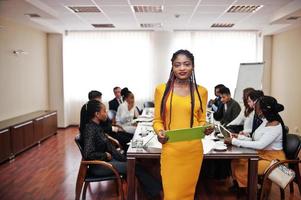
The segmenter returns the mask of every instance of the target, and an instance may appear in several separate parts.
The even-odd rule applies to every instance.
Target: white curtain
[[[166,34],[161,32],[127,31],[114,32],[108,31],[101,32],[70,32],[64,38],[64,89],[65,117],[67,124],[78,124],[81,105],[85,103],[88,99],[87,95],[90,90],[100,90],[103,94],[103,101],[106,103],[113,98],[113,92],[112,90],[114,86],[127,87],[134,93],[137,104],[141,106],[144,101],[153,99],[153,95],[155,86],[158,82],[166,82],[171,65],[169,61],[173,52],[179,49],[188,49],[194,54],[196,67],[196,76],[198,83],[206,87],[209,93],[209,97],[213,98],[213,87],[220,82],[228,86],[233,93],[236,84],[239,65],[242,62],[258,62],[257,53],[258,49],[256,32],[177,32]],[[163,33],[165,37],[160,37]],[[169,51],[168,53],[161,51]]]

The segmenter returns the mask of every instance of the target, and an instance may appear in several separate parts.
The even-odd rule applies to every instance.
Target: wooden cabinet
[[[43,138],[46,138],[50,136],[55,134],[57,131],[57,116],[56,112],[54,113],[49,114],[45,116],[44,117],[43,121],[44,119],[43,126],[44,126],[43,133]]]
[[[0,162],[5,160],[16,155],[36,144],[49,137],[57,132],[57,111],[37,111],[29,114],[20,116],[15,118],[3,121],[0,122]]]
[[[9,128],[5,128],[5,129],[0,130],[0,162],[1,162],[9,158],[12,154],[10,138],[10,130]]]
[[[33,145],[34,144],[34,140],[33,121],[29,121],[12,127],[11,129],[12,149],[13,153],[15,154],[19,153],[25,149]]]
[[[34,122],[34,137],[35,141],[39,142],[43,139],[44,125],[44,117],[39,117],[35,119]]]

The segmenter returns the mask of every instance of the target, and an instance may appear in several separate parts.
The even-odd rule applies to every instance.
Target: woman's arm
[[[206,114],[207,114],[206,112],[208,96],[208,92],[206,88],[199,86],[198,89],[199,92],[201,97],[202,105],[203,112],[200,110],[198,114],[198,121],[199,125],[205,125],[206,123]],[[198,100],[198,98],[196,95],[195,100]]]
[[[84,134],[84,149],[83,147],[84,155],[85,159],[90,160],[106,160],[107,158],[107,154],[104,152],[97,152],[96,149],[96,145],[97,141],[96,134],[100,134],[96,132],[98,131],[92,128],[88,126],[87,125]]]
[[[273,143],[273,142],[278,136],[282,134],[281,131],[281,129],[272,130],[270,129],[264,129],[268,132],[265,132],[259,140],[253,141],[237,140],[239,139],[233,138],[232,140],[232,144],[236,146],[246,147],[247,148],[251,148],[259,150],[263,150],[264,149],[268,146]]]
[[[163,88],[164,87],[160,88],[162,86],[158,86],[155,91],[154,99],[155,107],[154,116],[153,127],[156,133],[158,134],[159,132],[164,130],[163,120],[162,120],[160,112],[161,108],[161,101],[163,96],[163,92],[164,92]]]

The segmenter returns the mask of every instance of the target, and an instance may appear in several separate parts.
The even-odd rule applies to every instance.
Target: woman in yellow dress
[[[167,130],[171,130],[187,128],[203,125],[206,123],[207,90],[203,87],[197,85],[194,72],[194,57],[188,50],[179,50],[173,54],[171,61],[172,67],[169,78],[166,84],[158,85],[155,92],[155,106],[154,129],[158,136],[158,140],[162,143],[161,164],[161,173],[163,185],[164,197],[165,200],[193,200],[198,180],[203,158],[203,149],[201,140],[185,141],[173,143],[169,143],[167,137],[164,132]]]

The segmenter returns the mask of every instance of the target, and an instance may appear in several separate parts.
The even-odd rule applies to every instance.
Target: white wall
[[[272,45],[273,39],[272,41],[272,36],[264,36],[263,43],[263,49],[264,67],[263,75],[262,88],[263,90],[266,95],[270,95],[271,93],[271,76],[272,58]]]
[[[47,37],[46,33],[39,31],[17,23],[10,21],[6,19],[0,18],[0,24],[3,28],[0,32],[0,92],[1,96],[0,101],[0,120],[11,118],[23,114],[39,110],[48,109],[48,86],[47,63]],[[19,50],[17,49],[24,50],[27,54],[17,56],[13,54],[13,50]]]
[[[301,124],[300,111],[301,113],[301,87],[300,89],[301,81],[301,27],[300,27],[273,36],[272,51],[272,59],[271,82],[271,94],[275,97],[285,106],[285,110],[282,114],[285,122],[289,127],[291,132],[300,132]]]
[[[58,118],[58,126],[61,127],[66,127],[65,121],[64,102],[63,78],[63,36],[60,34],[47,34],[48,50],[48,64],[49,68],[48,72],[49,82],[49,108],[52,110],[57,110]]]

